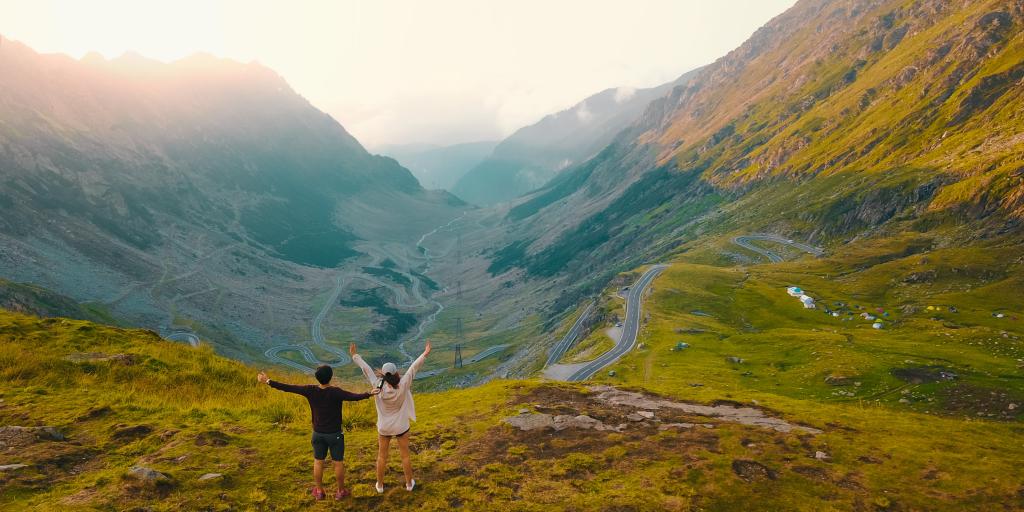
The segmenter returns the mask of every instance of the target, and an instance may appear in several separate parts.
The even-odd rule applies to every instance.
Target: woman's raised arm
[[[372,386],[378,386],[378,379],[370,367],[357,352],[355,343],[351,343],[349,349],[352,360],[360,367],[364,376],[370,384]]]

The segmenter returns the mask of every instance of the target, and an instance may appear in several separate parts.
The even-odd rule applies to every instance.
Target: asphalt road
[[[553,348],[545,365],[550,366],[557,363],[573,345],[576,342],[580,335],[585,321],[589,316],[594,306],[592,301],[579,317],[566,334]]]
[[[176,341],[187,342],[193,347],[198,347],[200,340],[198,336],[193,333],[185,331],[179,331],[168,334],[165,338],[169,340]]]
[[[773,263],[783,262],[783,257],[767,249],[749,243],[754,240],[769,241],[793,247],[816,256],[822,256],[825,251],[821,248],[794,241],[777,235],[765,234],[754,234],[739,236],[733,238],[733,243],[739,246],[759,254],[763,256]]]
[[[510,346],[506,344],[504,345],[498,345],[490,347],[473,356],[474,357],[469,358],[468,363],[471,364],[476,363],[485,359],[504,350]]]
[[[615,347],[580,369],[566,380],[571,381],[582,381],[590,378],[600,370],[615,362],[632,349],[635,344],[639,329],[641,318],[641,304],[644,292],[651,283],[667,266],[663,265],[655,265],[646,271],[629,290],[626,305],[626,318],[623,324],[623,332]]]

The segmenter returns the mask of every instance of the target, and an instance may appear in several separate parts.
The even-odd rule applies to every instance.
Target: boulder
[[[147,482],[162,482],[170,480],[168,476],[151,468],[139,466],[134,466],[128,470],[127,477],[137,480]]]

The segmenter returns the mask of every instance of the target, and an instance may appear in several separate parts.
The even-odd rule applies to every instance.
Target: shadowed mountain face
[[[3,225],[6,232],[24,235],[53,217],[35,215],[39,210],[91,224],[100,231],[141,250],[162,242],[159,229],[166,219],[215,228],[262,245],[283,258],[303,264],[331,267],[354,253],[347,242],[355,238],[351,222],[335,222],[337,201],[380,190],[413,196],[424,195],[412,175],[389,159],[370,155],[338,123],[295,94],[281,78],[266,68],[197,56],[168,65],[129,56],[110,62],[88,58],[82,63],[58,56],[42,56],[9,41],[0,53],[3,122],[0,129],[4,186],[0,198],[6,207]]]
[[[663,256],[699,236],[716,233],[770,231],[828,244],[884,229],[933,230],[950,239],[969,240],[1015,234],[1024,209],[1021,150],[1022,123],[1017,113],[1024,111],[1022,72],[1024,6],[1020,2],[984,1],[956,7],[941,1],[839,1],[804,0],[757,31],[746,43],[652,103],[633,126],[591,160],[567,170],[543,188],[514,204],[507,217],[511,241],[494,259],[491,271],[498,274],[519,266],[533,276],[588,275],[595,268],[627,268]]]
[[[649,89],[615,88],[606,90],[589,97],[571,108],[545,117],[535,124],[522,128],[501,142],[487,159],[477,165],[460,179],[452,190],[456,195],[474,204],[489,205],[510,200],[544,185],[561,171],[593,156],[609,143],[620,131],[634,122],[652,100],[667,93],[673,85],[687,81],[695,72],[690,72],[671,83]]]
[[[166,65],[131,55],[110,61],[91,56],[79,61],[58,55],[41,55],[20,44],[4,40],[0,52],[0,277],[42,285],[81,301],[102,301],[142,325],[166,324],[151,307],[162,291],[177,313],[204,295],[210,300],[199,308],[236,333],[250,320],[231,319],[230,304],[243,304],[239,317],[256,318],[270,300],[311,292],[282,286],[286,282],[298,287],[315,267],[331,268],[358,254],[353,244],[360,240],[414,242],[419,235],[457,215],[458,200],[443,192],[425,192],[408,171],[389,158],[371,155],[335,120],[312,106],[275,73],[257,64],[242,64],[200,55]]]

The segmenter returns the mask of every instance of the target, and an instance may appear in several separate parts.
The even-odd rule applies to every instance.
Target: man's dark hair
[[[333,376],[333,372],[332,368],[328,365],[320,365],[316,369],[314,374],[318,382],[324,385],[328,384],[331,380]]]

